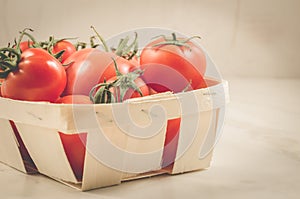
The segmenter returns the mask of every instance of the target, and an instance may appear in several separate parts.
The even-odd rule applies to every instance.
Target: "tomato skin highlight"
[[[63,95],[89,95],[90,90],[97,84],[116,76],[115,68],[112,57],[115,59],[118,65],[119,71],[124,74],[137,68],[129,62],[123,58],[119,57],[111,52],[104,52],[98,49],[88,48],[77,51],[72,54],[69,58],[65,60],[64,64],[69,64],[66,69],[67,76],[68,78],[66,87]]]
[[[16,70],[8,74],[1,87],[1,92],[4,97],[18,100],[39,101],[44,101],[55,102],[59,97],[63,91],[66,84],[66,74],[64,69],[60,62],[50,55],[49,53],[42,49],[36,48],[30,48],[21,53],[21,59]]]
[[[76,49],[74,45],[70,42],[66,40],[62,40],[58,41],[53,47],[52,52],[54,54],[58,53],[63,50],[64,50],[64,52],[60,58],[59,59],[60,62],[64,62],[69,56],[75,52],[76,52]]]
[[[164,38],[158,38],[147,45],[142,51],[140,57],[140,65],[141,69],[144,69],[144,73],[142,77],[148,86],[158,92],[172,91],[176,93],[182,91],[190,84],[189,90],[197,89],[201,87],[203,88],[207,86],[203,78],[206,70],[206,61],[205,54],[202,49],[190,41],[186,43],[189,47],[183,46],[178,46],[170,44],[154,46],[157,44],[165,41]]]

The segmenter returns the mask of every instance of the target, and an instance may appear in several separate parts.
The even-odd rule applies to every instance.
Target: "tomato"
[[[140,94],[140,93],[132,88],[129,88],[126,92],[123,98],[123,101],[131,98],[135,98],[139,97],[146,96],[150,94],[150,92],[149,88],[141,78],[136,78],[134,81],[135,85],[140,89],[142,96]],[[118,87],[114,88],[113,87],[109,89],[113,94],[115,99],[120,99],[120,93]],[[116,76],[106,81],[109,83],[115,81],[117,78],[117,76]],[[121,100],[117,101],[120,102],[121,102]]]
[[[181,118],[174,118],[176,119],[172,119],[168,120],[167,124],[166,135],[164,144],[164,148],[162,160],[162,167],[164,167],[168,166],[173,163],[174,163],[176,156],[178,143],[180,128]]]
[[[28,41],[24,41],[20,42],[19,47],[20,51],[23,52],[29,48],[32,48],[34,44],[34,42],[29,40]],[[12,48],[16,48],[16,44],[12,46],[14,47]]]
[[[11,72],[9,72],[1,86],[1,90],[3,97],[5,97],[19,100],[38,101],[44,101],[55,102],[64,90],[66,83],[66,74],[64,68],[60,62],[49,54],[48,52],[42,49],[38,48],[29,48],[22,53],[17,61],[17,65],[10,69]]]
[[[206,87],[206,84],[203,78],[206,68],[206,61],[205,54],[199,46],[188,40],[182,38],[176,39],[175,33],[173,35],[173,40],[162,37],[156,39],[144,47],[141,53],[140,58],[141,69],[143,69],[144,73],[142,77],[148,86],[158,92],[172,91],[176,93],[186,89],[189,90]]]
[[[149,87],[149,95],[157,94],[158,92]]]
[[[89,96],[83,95],[69,95],[62,97],[57,100],[56,103],[67,104],[93,104],[92,101],[91,101]]]
[[[62,51],[63,49],[64,51],[64,52],[60,58],[58,59],[62,62],[64,62],[69,56],[75,52],[76,52],[76,49],[74,45],[70,42],[66,40],[59,40],[58,43],[57,41],[53,47],[52,52],[54,54],[56,54]]]
[[[114,64],[112,58],[116,59],[119,69],[121,73],[125,74],[137,68],[129,62],[123,58],[117,56],[111,52],[104,52],[98,49],[87,48],[78,51],[74,53],[62,63],[64,64],[69,64],[66,69],[67,77],[67,84],[63,95],[89,95],[90,90],[97,84],[104,81],[116,76]]]
[[[0,97],[2,97],[1,88],[2,82],[5,80],[0,78]],[[0,71],[1,71],[1,70],[0,69]]]
[[[136,56],[135,56],[127,61],[131,62],[130,63],[138,68],[140,64],[139,63],[139,58]]]
[[[65,152],[69,162],[74,174],[75,175],[77,180],[81,182],[83,174],[84,163],[86,148],[87,133],[70,134],[66,134],[59,132],[59,135]]]

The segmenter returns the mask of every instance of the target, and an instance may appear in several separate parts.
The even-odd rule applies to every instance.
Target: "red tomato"
[[[62,97],[57,100],[56,103],[67,104],[93,104],[92,101],[91,101],[89,96],[83,95],[69,95]]]
[[[205,81],[208,87],[214,86],[220,83],[220,81],[219,80],[208,77],[205,77]]]
[[[20,60],[16,69],[12,70],[8,75],[3,83],[2,82],[1,90],[3,97],[5,97],[19,100],[38,101],[46,101],[55,102],[63,91],[66,84],[66,74],[64,69],[60,62],[58,61],[47,52],[45,50],[37,48],[29,48],[22,53]]]
[[[84,163],[86,149],[86,145],[87,133],[70,134],[66,134],[59,132],[59,134],[64,150],[69,161],[71,167],[77,180],[80,181],[82,180]]]
[[[154,90],[151,88],[149,88],[149,95],[157,94],[158,92]]]
[[[52,53],[55,54],[59,53],[60,51],[64,50],[64,52],[60,58],[58,59],[62,62],[64,62],[69,56],[75,52],[76,52],[76,49],[74,45],[70,42],[66,40],[61,40],[59,41],[53,46]]]
[[[135,55],[132,59],[128,60],[131,64],[137,67],[139,67],[140,63],[139,65],[139,58],[136,56]]]
[[[165,141],[164,146],[162,166],[163,167],[169,166],[170,164],[174,163],[176,156],[178,143],[179,135],[180,128],[181,118],[176,118],[174,119],[168,120],[167,125]]]
[[[2,82],[5,80],[0,78],[0,97],[2,97],[1,88]],[[0,69],[0,71],[1,71],[1,70]]]
[[[77,51],[74,53],[67,59],[62,63],[70,65],[66,67],[67,78],[68,76],[67,83],[64,93],[64,95],[76,95],[80,94],[83,95],[89,95],[90,90],[97,84],[116,76],[114,64],[112,58],[116,60],[120,72],[124,74],[129,72],[137,68],[129,62],[123,58],[117,56],[111,52],[104,52],[98,49],[88,48]]]
[[[180,38],[175,41],[178,42],[182,42],[184,45],[167,44],[163,44],[163,42],[169,42],[163,37],[156,39],[147,45],[142,51],[140,56],[140,60],[141,68],[145,71],[142,77],[148,86],[159,92],[171,91],[175,92],[182,92],[189,84],[188,90],[196,89],[206,87],[206,83],[203,79],[204,74],[206,70],[206,60],[205,55],[201,48],[196,45],[190,41],[183,43],[184,39]]]
[[[123,100],[126,100],[131,98],[135,98],[149,95],[150,93],[149,88],[141,78],[137,78],[133,81],[140,90],[142,94],[142,96],[141,96],[139,92],[131,88],[128,89],[124,96]],[[119,90],[118,88],[111,88],[110,90],[113,94],[115,98],[116,99],[117,99],[116,95],[117,95],[115,92],[119,92],[118,93],[118,99],[120,99],[120,95]],[[106,81],[109,83],[115,81],[117,78],[117,76],[116,76]],[[117,102],[121,102],[120,100]]]

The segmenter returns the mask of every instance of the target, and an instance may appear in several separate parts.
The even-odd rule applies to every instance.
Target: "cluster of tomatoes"
[[[137,33],[132,40],[129,36],[121,39],[116,48],[109,48],[97,31],[92,27],[96,35],[91,37],[90,45],[80,42],[73,44],[70,39],[55,39],[51,36],[48,41],[39,42],[30,34],[32,29],[25,29],[21,31],[18,40],[11,46],[0,48],[0,96],[17,100],[36,101],[44,101],[52,103],[69,103],[78,104],[107,103],[121,102],[128,99],[145,96],[162,92],[171,91],[175,93],[207,87],[208,81],[204,79],[206,68],[206,60],[205,55],[201,48],[191,40],[198,37],[184,38],[177,38],[175,32],[170,36],[159,36],[150,41],[146,46],[139,49],[137,43]],[[78,180],[82,180],[84,160],[86,133],[70,134],[60,133],[61,140],[72,168]],[[180,117],[168,122],[167,135],[165,145],[169,143],[177,133],[180,125]],[[95,43],[95,39],[100,40],[100,44]],[[99,44],[103,48],[98,48]],[[167,154],[166,156],[174,156]]]
[[[142,49],[138,49],[137,42],[137,33],[132,43],[128,43],[130,39],[129,37],[122,39],[116,48],[108,48],[105,42],[93,27],[96,35],[91,38],[91,43],[89,47],[79,42],[76,46],[68,39],[55,40],[52,36],[47,42],[37,42],[30,33],[31,29],[25,29],[21,32],[18,40],[10,47],[0,48],[0,80],[1,84],[0,95],[4,97],[18,100],[35,101],[46,101],[54,103],[106,103],[121,102],[127,99],[144,96],[156,93],[170,91],[175,93],[185,91],[206,87],[204,76],[206,68],[206,62],[205,55],[201,48],[190,40],[196,37],[186,38],[177,38],[175,32],[169,37],[164,35],[157,37],[151,41]],[[96,48],[101,44],[95,44],[95,39],[99,39],[103,48]]]

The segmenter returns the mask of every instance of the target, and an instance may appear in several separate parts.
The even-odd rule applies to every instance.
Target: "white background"
[[[50,1],[36,0],[0,0],[0,45],[3,46],[12,41],[19,31],[26,27],[32,27],[35,31],[34,35],[39,39],[48,39],[48,35],[54,35],[58,38],[67,37],[79,37],[84,41],[88,41],[89,36],[93,34],[89,25],[94,25],[100,33],[107,38],[122,31],[143,27],[160,27],[173,29],[188,35],[199,35],[203,38],[201,42],[219,67],[224,76],[259,77],[300,77],[300,61],[299,57],[300,47],[300,28],[299,24],[300,14],[299,10],[300,6],[300,0],[177,0],[152,0],[148,1],[140,0],[116,0],[112,1],[104,0],[54,0]]]

